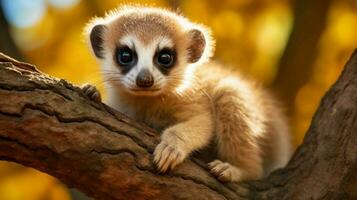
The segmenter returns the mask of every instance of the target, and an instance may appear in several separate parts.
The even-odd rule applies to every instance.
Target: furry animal
[[[282,113],[272,96],[252,82],[245,80],[235,73],[227,70],[225,66],[209,61],[213,53],[214,45],[209,29],[202,25],[194,23],[182,16],[170,11],[158,8],[135,6],[124,6],[108,14],[103,18],[96,18],[90,22],[87,28],[87,33],[93,52],[100,62],[106,85],[109,98],[106,103],[116,109],[137,120],[145,123],[162,132],[161,142],[154,151],[154,161],[161,172],[165,172],[183,162],[193,152],[212,144],[217,154],[217,159],[208,164],[211,173],[222,181],[240,181],[258,179],[266,175],[276,168],[283,167],[287,162],[290,156],[290,145],[287,124]],[[100,100],[100,94],[93,86],[87,85],[82,88],[86,94],[96,100]]]

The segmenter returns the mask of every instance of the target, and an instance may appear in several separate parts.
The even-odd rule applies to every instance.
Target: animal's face
[[[123,10],[113,14],[111,21],[103,23],[98,23],[90,30],[90,38],[92,47],[95,54],[103,63],[103,73],[106,81],[134,95],[148,95],[152,96],[169,91],[173,91],[178,88],[187,81],[189,74],[193,67],[191,64],[195,63],[202,59],[205,49],[207,49],[207,34],[196,28],[190,23],[180,16],[160,9],[136,8],[130,8],[127,10]]]
[[[174,42],[171,38],[163,36],[157,37],[153,37],[152,39],[145,42],[140,39],[136,34],[130,34],[122,37],[118,38],[118,42],[113,54],[112,62],[104,66],[104,70],[112,71],[116,71],[116,73],[105,73],[107,78],[120,78],[119,85],[134,95],[156,95],[164,91],[170,87],[174,87],[179,83],[182,71],[184,67],[179,64],[185,61],[180,59],[177,48],[174,44]]]

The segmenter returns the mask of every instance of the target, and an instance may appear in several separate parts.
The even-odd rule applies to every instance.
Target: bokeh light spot
[[[1,2],[6,19],[13,25],[17,27],[22,28],[30,27],[34,25],[40,21],[44,15],[46,11],[46,8],[44,0],[30,0],[32,1],[26,0],[2,0]]]
[[[72,7],[76,5],[81,1],[79,0],[48,0],[48,3],[52,6],[58,9],[67,9]]]

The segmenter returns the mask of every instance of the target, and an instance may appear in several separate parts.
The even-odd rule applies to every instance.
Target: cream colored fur
[[[212,174],[222,181],[238,181],[258,179],[266,175],[276,168],[283,167],[289,159],[291,151],[289,135],[287,125],[281,110],[273,98],[264,90],[257,86],[253,82],[243,79],[239,74],[226,70],[226,66],[207,61],[212,53],[213,43],[208,30],[200,25],[190,22],[184,17],[162,9],[141,7],[125,7],[111,13],[105,18],[95,20],[89,27],[99,23],[105,24],[107,28],[106,32],[103,36],[104,42],[105,58],[101,60],[104,72],[110,71],[111,73],[103,73],[106,79],[118,77],[116,81],[107,81],[107,88],[109,97],[106,102],[111,106],[137,120],[145,123],[162,132],[161,143],[156,147],[153,159],[162,173],[173,168],[182,162],[193,152],[212,144],[218,155],[209,165]],[[129,91],[124,80],[130,76],[131,79],[135,78],[138,68],[126,75],[122,75],[112,59],[115,46],[120,41],[124,42],[131,40],[141,45],[138,55],[139,59],[145,56],[145,63],[140,62],[138,67],[149,67],[153,72],[155,79],[161,79],[160,92],[153,94],[136,94]],[[178,52],[178,63],[167,77],[160,73],[154,66],[150,57],[154,55],[152,51],[160,45],[163,47],[168,46],[175,46]],[[191,41],[187,37],[187,31],[196,28],[203,32],[206,40],[206,47],[200,60],[196,63],[188,63],[186,50]]]

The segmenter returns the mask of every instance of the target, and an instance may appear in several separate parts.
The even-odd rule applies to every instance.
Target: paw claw
[[[210,169],[210,173],[211,173],[219,180],[223,182],[226,182],[231,181],[229,182],[235,181],[239,181],[241,177],[241,175],[240,171],[237,167],[230,165],[232,164],[221,162],[223,161],[216,160],[208,164]]]
[[[161,173],[164,173],[170,169],[172,169],[182,162],[185,158],[186,157],[184,153],[180,147],[176,145],[169,144],[165,142],[161,142],[156,148],[154,152],[154,162]]]
[[[89,84],[85,84],[81,86],[81,88],[85,95],[89,97],[90,99],[94,101],[99,102],[101,101],[101,97],[100,93],[95,86],[93,86]]]
[[[211,167],[211,169],[218,165],[219,164],[221,164],[223,162],[219,160],[214,160],[212,163],[211,161],[208,165],[210,169]]]

